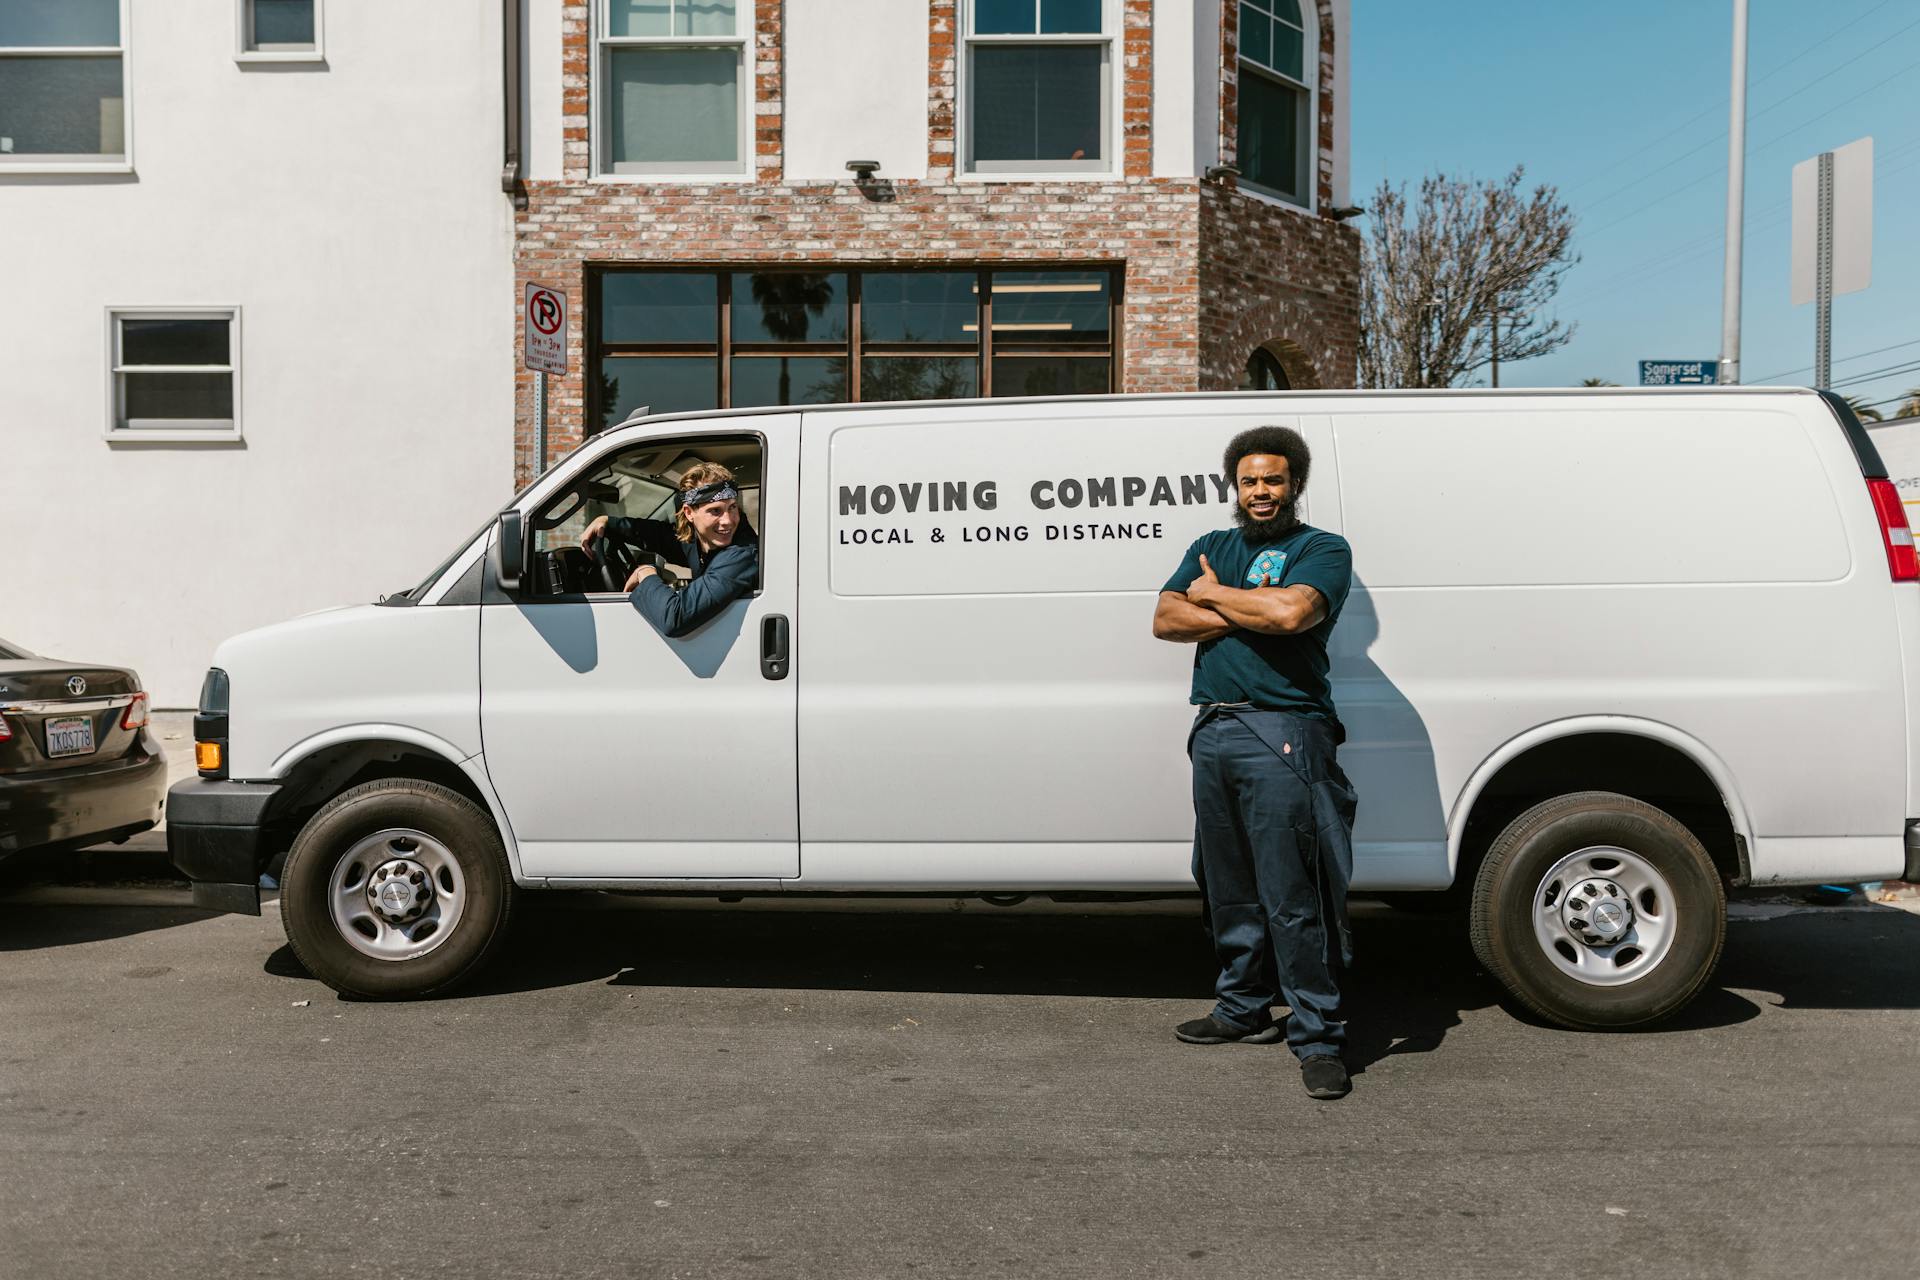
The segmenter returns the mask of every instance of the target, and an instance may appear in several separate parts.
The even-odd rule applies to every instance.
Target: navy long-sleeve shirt
[[[744,520],[732,544],[704,557],[697,540],[680,542],[670,522],[614,516],[607,521],[606,534],[691,570],[691,580],[677,591],[655,576],[644,577],[629,596],[633,606],[659,633],[670,638],[686,635],[723,610],[731,601],[752,595],[758,580],[758,540]]]

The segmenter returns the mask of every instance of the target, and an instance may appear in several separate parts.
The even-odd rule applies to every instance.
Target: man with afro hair
[[[1236,489],[1234,527],[1201,536],[1160,593],[1152,626],[1156,638],[1197,645],[1190,700],[1198,709],[1189,740],[1196,822],[1194,875],[1206,899],[1207,922],[1221,968],[1212,1012],[1175,1028],[1177,1038],[1193,1044],[1270,1043],[1281,1037],[1271,1009],[1277,995],[1289,1007],[1286,1035],[1310,1097],[1336,1099],[1351,1088],[1341,1055],[1346,1035],[1338,980],[1351,955],[1344,903],[1351,870],[1355,795],[1335,756],[1344,735],[1331,698],[1327,641],[1349,593],[1353,555],[1344,537],[1301,523],[1296,511],[1310,474],[1311,456],[1305,440],[1291,428],[1264,425],[1238,434],[1227,447],[1223,464]]]

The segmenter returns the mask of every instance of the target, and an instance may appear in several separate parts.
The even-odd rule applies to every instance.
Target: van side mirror
[[[495,577],[502,590],[518,590],[525,568],[525,541],[522,515],[519,511],[509,510],[500,513],[497,518],[493,554],[495,558]]]

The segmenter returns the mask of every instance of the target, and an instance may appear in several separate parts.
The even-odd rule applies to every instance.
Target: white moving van
[[[169,797],[170,850],[204,906],[259,912],[258,876],[284,850],[280,905],[291,946],[314,973],[340,990],[378,997],[435,994],[473,973],[503,935],[516,890],[579,887],[720,894],[846,891],[934,894],[1190,892],[1189,649],[1151,637],[1155,596],[1192,538],[1231,519],[1223,446],[1250,425],[1292,425],[1315,450],[1302,515],[1352,542],[1356,582],[1331,641],[1335,700],[1349,735],[1340,756],[1359,793],[1354,889],[1467,898],[1480,959],[1524,1005],[1570,1026],[1628,1026],[1672,1013],[1709,980],[1724,938],[1725,886],[1915,877],[1920,796],[1920,574],[1900,503],[1865,433],[1840,401],[1807,390],[1675,390],[1224,394],[848,406],[637,418],[593,438],[520,494],[417,587],[378,603],[322,612],[233,638],[218,648],[196,727],[202,770]],[[596,514],[663,515],[677,477],[698,459],[731,466],[761,542],[761,589],[686,637],[659,636],[576,546],[580,526]]]

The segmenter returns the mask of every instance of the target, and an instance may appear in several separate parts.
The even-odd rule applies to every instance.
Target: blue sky
[[[1431,171],[1492,177],[1524,163],[1529,180],[1554,184],[1576,213],[1579,263],[1564,277],[1557,310],[1579,330],[1565,349],[1533,361],[1502,365],[1502,385],[1569,385],[1591,375],[1633,385],[1639,358],[1713,358],[1720,347],[1732,0],[1479,0],[1445,5],[1413,0],[1355,0],[1351,55],[1353,196],[1363,203],[1382,180],[1411,183]],[[1836,389],[1876,401],[1920,386],[1920,0],[1750,0],[1742,381],[1811,382],[1814,308],[1790,305],[1790,173],[1795,162],[1872,134],[1875,150],[1873,280],[1869,289],[1835,299],[1832,338]]]

